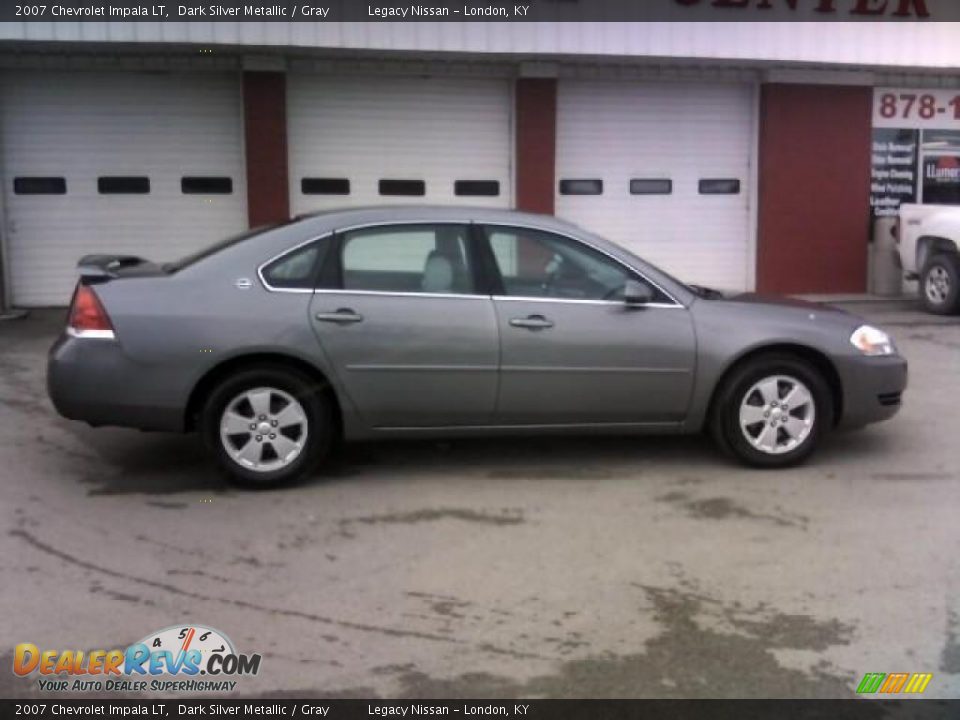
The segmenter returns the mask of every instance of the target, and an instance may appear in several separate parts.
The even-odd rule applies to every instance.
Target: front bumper
[[[154,430],[178,431],[183,429],[183,407],[178,404],[168,405],[161,401],[145,374],[145,369],[130,359],[116,340],[95,338],[77,338],[63,333],[49,350],[47,370],[47,389],[53,405],[63,417],[86,422],[94,426],[115,426]]]
[[[898,355],[883,357],[854,356],[846,358],[838,367],[842,385],[843,403],[839,426],[854,428],[889,419],[898,412],[902,405],[902,396],[907,386],[908,370],[907,360]]]

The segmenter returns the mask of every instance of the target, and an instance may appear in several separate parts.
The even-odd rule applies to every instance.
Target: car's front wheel
[[[829,388],[818,370],[805,361],[788,355],[770,354],[751,359],[734,369],[721,388],[716,402],[713,420],[713,432],[720,445],[744,463],[756,467],[774,468],[791,466],[802,462],[812,453],[824,432],[832,423],[833,407]]]
[[[303,478],[315,469],[328,452],[333,435],[332,414],[328,396],[317,382],[305,374],[286,368],[267,366],[242,370],[224,379],[210,394],[202,410],[201,423],[205,443],[221,468],[232,481],[249,487],[266,488],[275,487]]]
[[[921,273],[920,282],[921,297],[925,308],[931,313],[944,315],[960,311],[960,259],[957,255],[944,253],[937,253],[926,262]]]

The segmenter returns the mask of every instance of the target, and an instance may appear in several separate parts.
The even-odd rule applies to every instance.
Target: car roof
[[[582,228],[553,216],[512,210],[471,206],[407,205],[380,205],[334,209],[298,215],[293,221],[334,230],[359,225],[394,221],[407,222],[481,222],[517,224],[562,232],[585,232]]]

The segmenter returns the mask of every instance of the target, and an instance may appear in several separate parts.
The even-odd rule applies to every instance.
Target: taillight
[[[93,289],[83,284],[78,284],[74,294],[70,310],[67,330],[70,334],[80,337],[114,338],[114,329],[107,313]]]

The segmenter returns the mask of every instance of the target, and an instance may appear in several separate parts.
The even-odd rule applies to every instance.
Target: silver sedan
[[[169,431],[199,431],[221,467],[237,482],[266,487],[306,476],[321,463],[335,440],[483,435],[531,432],[696,433],[708,428],[724,450],[751,466],[780,467],[804,461],[827,431],[839,425],[857,427],[894,416],[906,385],[907,367],[888,334],[828,306],[743,295],[731,297],[680,282],[618,246],[554,218],[504,211],[456,208],[407,207],[356,209],[322,213],[229,239],[194,256],[167,265],[115,254],[84,257],[65,330],[49,352],[48,393],[62,416],[90,423]]]

